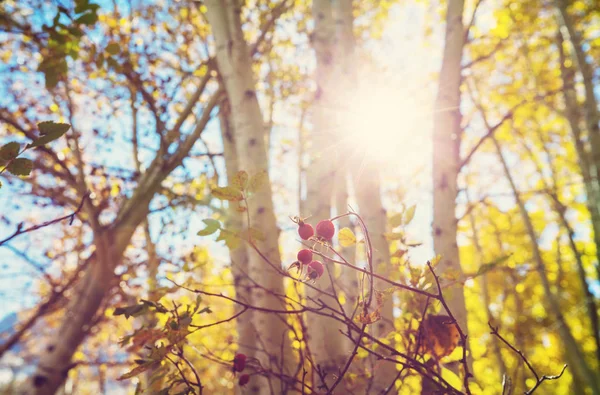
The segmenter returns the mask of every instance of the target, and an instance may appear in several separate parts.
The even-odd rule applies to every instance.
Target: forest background
[[[0,3],[0,216],[0,383],[5,393],[33,394],[160,393],[347,393],[600,394],[600,106],[600,7],[596,0],[540,0],[356,1],[346,0],[66,1],[6,0]]]

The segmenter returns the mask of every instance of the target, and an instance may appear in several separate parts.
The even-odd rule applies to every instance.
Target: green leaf
[[[65,133],[69,130],[71,126],[70,124],[62,123],[56,123],[52,121],[43,121],[45,122],[38,123],[38,127],[41,134],[43,135],[52,133],[59,132],[64,134]]]
[[[46,144],[58,139],[59,138],[63,136],[66,132],[66,130],[64,131],[60,131],[56,130],[46,134],[45,134],[35,140],[30,144],[27,146],[30,148],[34,148],[45,145]]]
[[[82,15],[75,20],[75,22],[87,25],[92,25],[97,22],[98,18],[97,14],[94,12],[89,12]]]
[[[402,213],[400,213],[393,215],[389,220],[390,226],[393,228],[397,227],[401,225],[402,225],[402,221],[403,215]]]
[[[416,209],[416,205],[412,205],[405,211],[404,216],[404,225],[408,225],[413,219],[415,214]]]
[[[340,230],[338,234],[338,238],[339,242],[342,247],[348,247],[355,244],[357,240],[356,237],[350,228],[346,227]]]
[[[20,144],[16,142],[12,142],[7,144],[6,144],[0,148],[0,162],[4,162],[9,161],[16,158],[18,156],[20,149]]]
[[[244,191],[248,186],[249,176],[247,172],[242,170],[241,170],[234,176],[232,181],[232,185],[242,191]]]
[[[6,169],[14,175],[19,176],[29,176],[33,168],[33,163],[31,160],[24,158],[18,158],[9,163]]]
[[[206,225],[206,227],[198,232],[197,235],[202,236],[206,236],[210,235],[214,233],[218,230],[220,229],[220,222],[214,219],[204,219],[203,221]]]
[[[126,318],[132,317],[136,317],[146,312],[149,307],[145,304],[138,304],[136,305],[132,305],[123,307],[119,307],[114,310],[113,316],[125,315]]]
[[[253,176],[250,180],[248,189],[250,192],[255,193],[261,188],[268,183],[268,174],[266,170],[262,170]]]
[[[210,307],[206,307],[204,308],[198,312],[198,314],[202,314],[206,313],[208,314],[212,313],[212,309],[211,311]]]
[[[120,46],[118,43],[114,42],[111,43],[106,46],[106,51],[111,55],[117,55],[120,51]]]
[[[235,187],[231,186],[227,186],[225,187],[217,187],[212,189],[212,193],[213,197],[221,200],[234,201],[239,201],[243,200],[243,196],[242,191]]]

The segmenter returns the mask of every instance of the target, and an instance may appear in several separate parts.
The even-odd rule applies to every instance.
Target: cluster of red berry
[[[239,353],[235,355],[233,362],[233,372],[241,372],[245,369],[246,365],[247,356],[245,354]],[[239,378],[238,382],[240,386],[244,386],[245,385],[249,382],[250,378],[251,377],[247,374],[242,374]]]
[[[301,249],[297,255],[297,261],[292,264],[289,269],[296,267],[300,273],[305,265],[307,268],[307,279],[315,281],[317,279],[321,277],[324,272],[324,266],[322,262],[318,260],[313,260],[313,252],[309,249]],[[335,226],[331,220],[321,220],[316,227],[316,240],[324,243],[331,244],[331,241],[335,233]],[[304,240],[310,240],[315,238],[315,231],[312,226],[299,217],[292,220],[294,220],[298,225],[298,235]]]

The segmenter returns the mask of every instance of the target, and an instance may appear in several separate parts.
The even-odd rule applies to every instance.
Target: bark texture
[[[331,218],[333,187],[337,176],[333,158],[335,154],[335,136],[332,118],[335,113],[333,108],[334,86],[333,82],[334,60],[334,34],[335,30],[331,0],[315,0],[311,9],[315,27],[311,40],[316,57],[316,67],[315,76],[317,87],[311,113],[313,126],[309,136],[310,146],[308,150],[309,162],[306,174],[307,195],[304,207],[306,216],[310,215],[314,226],[319,220]],[[315,364],[319,364],[325,376],[325,384],[329,387],[335,380],[334,376],[342,367],[347,353],[341,333],[342,325],[324,316],[308,313],[307,318],[309,345]],[[314,289],[307,288],[306,296],[316,302],[319,298],[326,304],[335,308],[339,304],[334,298],[326,296]],[[326,272],[314,286],[330,294],[334,292],[334,282]],[[334,276],[334,265],[327,265],[326,269]]]
[[[266,238],[262,241],[256,241],[256,247],[267,257],[268,263],[252,248],[248,247],[248,269],[254,285],[250,296],[254,305],[271,310],[282,310],[287,307],[283,301],[284,289],[278,240],[279,232],[274,211],[271,187],[268,171],[268,156],[265,142],[263,118],[256,94],[250,51],[244,39],[240,20],[242,5],[240,0],[213,0],[206,2],[207,10],[207,17],[212,29],[216,48],[216,58],[220,75],[231,106],[231,115],[236,142],[236,151],[240,168],[249,173],[251,177],[263,171],[267,181],[265,186],[259,189],[249,202],[248,212],[251,226],[259,230]],[[254,326],[259,336],[256,343],[261,347],[255,354],[264,368],[290,375],[294,375],[292,353],[285,315],[261,312],[256,312],[253,317]],[[271,387],[277,393],[286,391],[285,381],[266,380],[257,376],[248,389],[253,394],[270,392]]]
[[[209,121],[211,112],[221,94],[220,90],[215,92],[207,104],[193,131],[180,143],[177,150],[171,155],[166,154],[161,150],[148,168],[140,178],[136,189],[131,197],[123,203],[114,222],[109,225],[102,227],[92,221],[96,251],[88,259],[87,268],[68,306],[59,330],[51,336],[41,354],[34,373],[20,386],[16,393],[30,395],[46,395],[55,393],[64,381],[69,371],[73,366],[71,362],[72,357],[91,329],[89,324],[101,310],[104,299],[115,284],[114,270],[119,265],[135,231],[148,215],[150,201],[160,188],[162,182],[182,161],[188,154]],[[94,219],[95,208],[89,200],[83,207],[91,212],[90,218]],[[180,118],[187,118],[193,105],[189,104],[190,110],[182,113]],[[170,132],[178,130],[173,128]]]
[[[231,111],[229,103],[226,99],[220,104],[219,117],[223,147],[223,155],[226,169],[227,179],[232,180],[240,169],[237,156],[235,135],[231,119]],[[230,262],[234,283],[236,298],[246,303],[251,304],[251,285],[248,276],[249,270],[248,263],[248,250],[242,245],[235,248],[229,248]],[[252,323],[252,311],[248,311],[236,319],[238,335],[238,352],[243,353],[249,357],[254,357],[254,351],[256,347],[255,342],[257,335]],[[236,209],[234,204],[230,204],[225,225],[226,229],[241,230],[244,226],[241,214]],[[236,313],[243,309],[239,306],[236,306]]]
[[[459,160],[461,129],[461,114],[460,110],[461,96],[460,90],[461,82],[461,64],[464,42],[463,13],[465,0],[448,0],[445,39],[435,110],[433,137],[433,229],[434,250],[443,257],[436,269],[439,275],[462,275],[457,244],[457,220],[456,216],[457,178],[459,171]],[[467,314],[463,290],[460,282],[455,285],[444,289],[444,295],[453,314],[464,332],[468,335]]]

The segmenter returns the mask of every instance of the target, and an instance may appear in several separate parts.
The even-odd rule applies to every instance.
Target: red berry
[[[304,223],[300,223],[298,229],[298,233],[303,240],[307,240],[311,238],[314,234],[314,230],[312,226],[310,224]]]
[[[250,376],[248,374],[244,374],[240,376],[239,381],[239,385],[242,386],[246,385],[249,381],[250,380]]]
[[[244,370],[245,368],[247,356],[245,354],[239,353],[235,355],[233,362],[233,371],[236,372],[240,372]]]
[[[312,260],[313,254],[311,250],[307,249],[303,249],[298,252],[297,257],[298,261],[302,263],[303,264],[309,264]]]
[[[319,261],[316,260],[311,262],[308,266],[307,273],[308,271],[308,278],[314,280],[321,277],[324,272],[324,265]]]
[[[319,237],[327,240],[331,240],[333,237],[335,232],[335,228],[333,223],[329,220],[323,220],[318,223],[316,228],[316,232]]]

